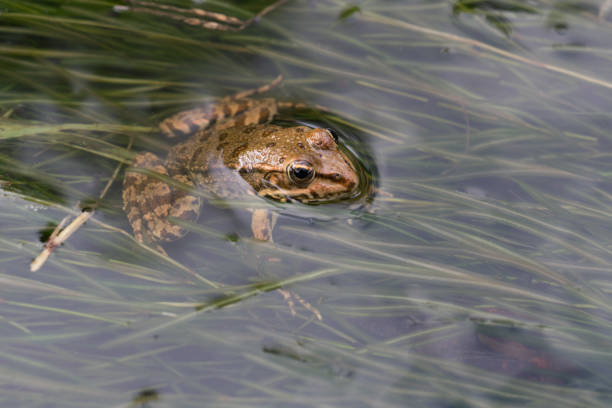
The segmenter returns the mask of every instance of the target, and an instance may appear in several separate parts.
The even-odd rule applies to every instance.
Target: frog
[[[302,125],[284,126],[271,123],[282,109],[300,107],[304,105],[287,102],[280,102],[273,98],[252,98],[254,94],[264,93],[283,80],[280,76],[267,85],[223,98],[218,103],[180,112],[162,121],[159,126],[161,133],[171,138],[181,137],[185,140],[171,147],[166,157],[162,158],[150,152],[143,152],[136,155],[124,179],[122,196],[124,210],[138,242],[154,246],[182,238],[188,233],[184,223],[198,220],[202,206],[202,194],[195,194],[195,190],[201,189],[218,198],[232,200],[250,196],[281,202],[297,201],[306,205],[353,199],[360,194],[360,180],[356,162],[340,145],[336,133],[330,129]],[[265,209],[253,209],[251,219],[251,229],[254,239],[261,241],[271,241],[276,218]]]

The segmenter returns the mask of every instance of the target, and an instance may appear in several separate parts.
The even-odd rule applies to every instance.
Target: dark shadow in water
[[[39,239],[41,243],[44,243],[48,241],[53,231],[54,231],[58,224],[55,222],[48,222],[45,228],[43,228],[38,231],[39,235]]]
[[[576,365],[553,349],[545,337],[540,333],[519,328],[499,327],[487,325],[476,326],[475,334],[477,341],[477,346],[480,350],[481,357],[471,363],[481,368],[517,378],[544,384],[569,385],[579,380],[584,381],[591,377],[591,373],[585,369]]]
[[[150,388],[146,388],[137,393],[133,398],[131,402],[130,406],[134,408],[149,408],[153,405],[150,403],[159,401],[160,397],[159,393],[156,389]]]

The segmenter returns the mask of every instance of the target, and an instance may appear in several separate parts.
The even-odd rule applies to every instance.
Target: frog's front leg
[[[172,241],[185,235],[187,231],[182,227],[171,222],[169,218],[176,218],[188,221],[198,219],[201,201],[199,197],[189,194],[188,189],[172,186],[149,173],[157,173],[164,176],[168,176],[168,171],[162,160],[152,153],[145,152],[136,156],[132,164],[132,168],[147,171],[133,171],[127,170],[124,181],[123,194],[124,210],[133,229],[135,238],[140,242],[151,244],[162,241]],[[190,180],[184,175],[176,175],[171,178],[178,183],[193,186]]]
[[[253,210],[252,217],[251,227],[254,238],[259,240],[272,242],[272,232],[278,216],[265,209],[258,209]],[[314,315],[318,320],[322,320],[322,316],[318,309],[313,306],[307,301],[303,299],[298,295],[295,292],[283,289],[277,289],[287,303],[291,313],[294,317],[296,315],[295,304],[295,300]]]

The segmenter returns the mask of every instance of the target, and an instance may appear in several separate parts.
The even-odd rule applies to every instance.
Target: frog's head
[[[289,201],[293,200],[305,203],[318,203],[341,200],[354,197],[359,194],[359,176],[354,165],[345,151],[339,148],[337,138],[331,130],[320,128],[313,129],[303,126],[284,129],[283,148],[279,154],[280,158],[275,169],[266,173],[258,195],[281,201]]]

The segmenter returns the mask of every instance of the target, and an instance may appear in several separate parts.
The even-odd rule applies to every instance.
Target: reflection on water
[[[612,399],[609,350],[612,281],[610,277],[612,193],[609,126],[612,82],[609,66],[610,26],[604,4],[536,1],[386,1],[355,4],[297,1],[282,3],[241,31],[206,30],[159,13],[111,12],[113,3],[14,0],[1,0],[0,127],[0,243],[2,395],[8,406],[260,406],[270,407],[513,406],[606,407]],[[339,130],[341,140],[367,170],[360,177],[373,187],[374,199],[347,205],[263,204],[279,215],[273,242],[252,241],[249,201],[205,204],[198,223],[185,223],[187,238],[165,245],[168,256],[138,244],[131,236],[121,205],[122,168],[138,151],[166,152],[172,145],[155,130],[162,119],[268,82],[282,73],[285,82],[264,97],[327,109],[279,118]],[[27,273],[29,262],[41,251],[39,235],[94,199],[96,214],[53,253],[39,273]],[[188,9],[194,6],[247,21],[272,3],[267,1],[202,3],[169,0],[163,5]],[[295,317],[276,288],[290,289],[322,313],[322,322],[298,305]],[[130,5],[174,14],[178,10],[138,1]],[[97,199],[109,181],[112,187],[103,199]]]

